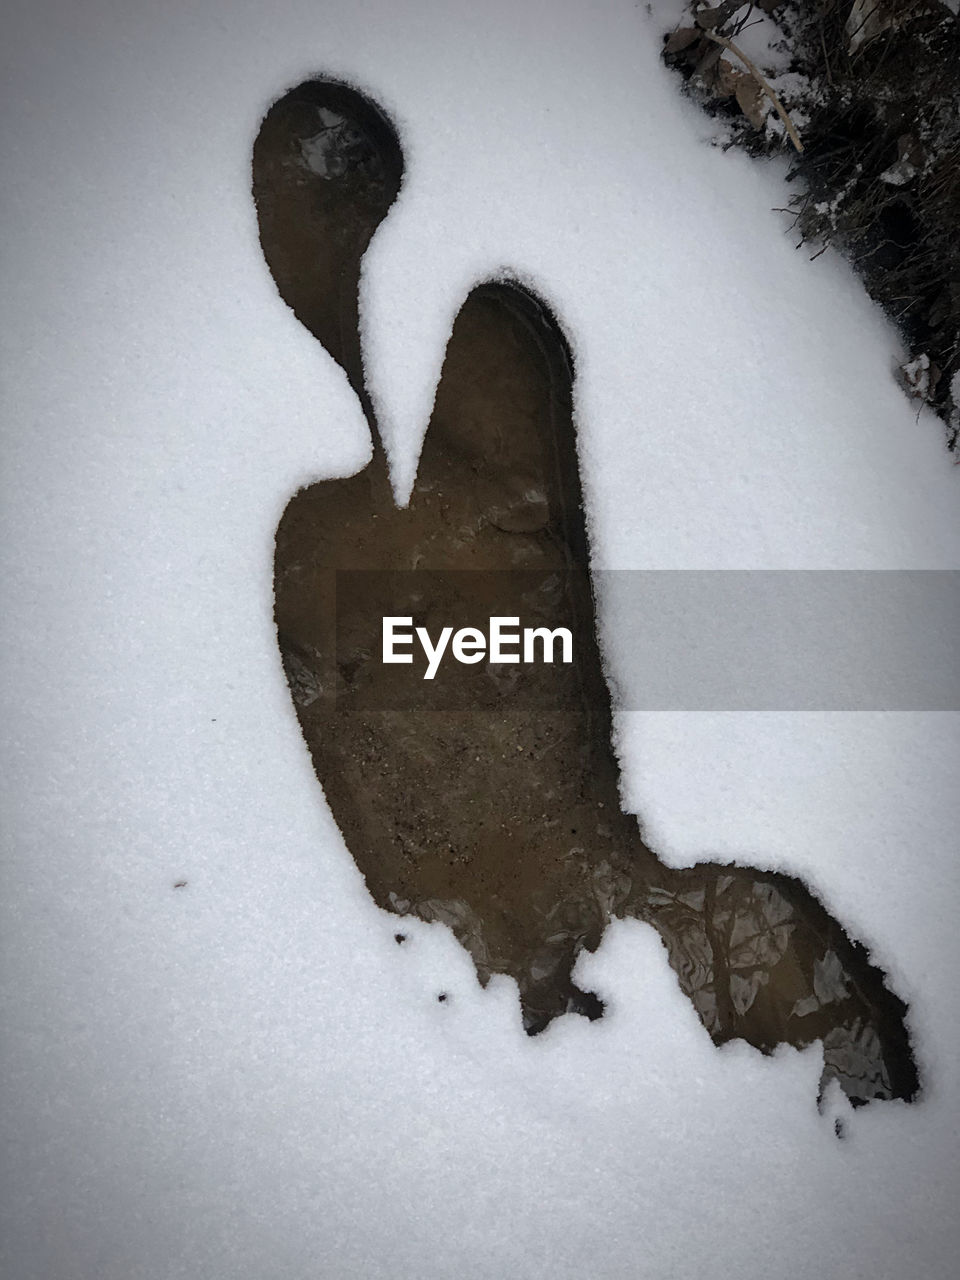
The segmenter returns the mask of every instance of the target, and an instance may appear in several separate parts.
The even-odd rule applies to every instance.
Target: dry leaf
[[[695,27],[681,27],[674,31],[667,40],[664,49],[665,53],[670,54],[681,52],[701,38],[701,31]]]
[[[744,75],[736,86],[735,94],[738,105],[743,113],[755,128],[762,129],[765,123],[767,114],[767,99],[760,86],[753,77]]]
[[[712,87],[714,94],[718,97],[732,97],[737,92],[740,81],[745,78],[742,72],[725,58],[721,58],[716,67]]]
[[[706,51],[697,64],[694,73],[703,78],[714,68],[719,61],[722,55],[722,49],[719,45],[713,44],[709,44]]]
[[[695,16],[695,22],[702,30],[711,30],[717,26],[726,16],[726,9],[722,6],[700,10]]]

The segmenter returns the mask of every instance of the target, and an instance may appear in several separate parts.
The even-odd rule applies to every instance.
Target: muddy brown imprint
[[[354,477],[316,484],[293,495],[276,532],[276,621],[282,658],[301,727],[331,810],[377,904],[395,913],[448,924],[472,957],[481,983],[502,972],[518,981],[524,1026],[533,1034],[568,1010],[599,1018],[603,1004],[571,980],[578,953],[595,949],[612,917],[637,917],[658,929],[681,987],[716,1044],[740,1037],[766,1053],[780,1043],[824,1045],[823,1085],[835,1078],[854,1103],[916,1096],[919,1081],[904,1021],[907,1006],[886,987],[884,975],[797,878],[709,861],[681,871],[666,867],[643,841],[635,818],[622,813],[611,736],[611,704],[598,649],[572,413],[573,364],[563,334],[543,303],[513,283],[482,284],[466,298],[453,329],[409,507],[397,509],[363,376],[356,317],[361,256],[400,189],[403,167],[399,139],[383,111],[344,85],[317,79],[292,90],[267,113],[254,147],[253,182],[263,250],[282,297],[346,371],[369,419],[375,448],[371,463]],[[488,614],[529,614],[571,627],[574,664],[450,669],[442,703],[424,682],[411,702],[410,668],[387,668],[380,662],[381,618],[397,597],[418,625],[471,625]]]

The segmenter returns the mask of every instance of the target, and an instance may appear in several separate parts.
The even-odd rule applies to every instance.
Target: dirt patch
[[[298,717],[328,802],[375,901],[388,911],[447,923],[472,956],[481,984],[498,972],[517,979],[525,1028],[533,1034],[565,1011],[601,1016],[600,999],[577,988],[570,974],[581,949],[594,950],[612,917],[648,920],[662,936],[679,982],[716,1043],[740,1036],[761,1050],[824,1041],[824,1082],[835,1077],[854,1102],[916,1095],[919,1082],[903,1020],[906,1009],[859,947],[797,879],[709,862],[679,872],[664,866],[620,806],[617,764],[611,748],[611,703],[599,656],[572,412],[573,362],[559,326],[540,301],[512,283],[475,288],[463,304],[451,336],[410,506],[395,507],[369,401],[363,396],[376,446],[371,464],[354,477],[313,485],[292,497],[277,531],[275,581],[279,644]],[[342,86],[311,81],[271,108],[254,149],[254,182],[264,251],[281,294],[347,371],[361,394],[355,294],[362,252],[399,188],[402,165],[397,137],[377,107]],[[430,627],[468,625],[494,611],[572,630],[573,663],[450,667],[441,703],[435,687],[381,661],[381,619],[389,606]],[[334,166],[315,157],[332,114],[351,143]]]

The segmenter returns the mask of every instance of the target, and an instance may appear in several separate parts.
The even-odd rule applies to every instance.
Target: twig
[[[821,46],[824,58],[824,65],[828,83],[832,89],[834,84],[826,42],[823,24],[822,14],[819,19],[819,31]]]
[[[739,59],[752,75],[763,92],[769,97],[782,121],[793,144],[799,153],[803,152],[804,148],[791,119],[774,91],[755,65],[732,41],[711,31],[704,31],[703,34],[710,40],[727,49]]]

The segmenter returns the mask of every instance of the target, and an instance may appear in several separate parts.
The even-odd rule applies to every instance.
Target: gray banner
[[[606,571],[593,575],[603,661],[617,707],[652,711],[895,711],[960,710],[960,571]],[[602,697],[590,581],[581,565],[572,564],[558,571],[337,571],[335,647],[289,657],[311,672],[316,689],[372,708],[481,709],[523,704],[534,710]],[[521,634],[525,628],[568,628],[570,656],[558,639],[548,662],[539,643],[526,655]],[[509,620],[514,643],[497,650],[490,631],[497,617]],[[394,618],[397,656],[385,657],[384,643]],[[456,633],[467,627],[473,654],[467,658]]]
[[[651,710],[759,711],[880,710],[960,710],[960,571],[613,571],[594,574],[607,664],[617,686],[617,702],[626,708]]]

